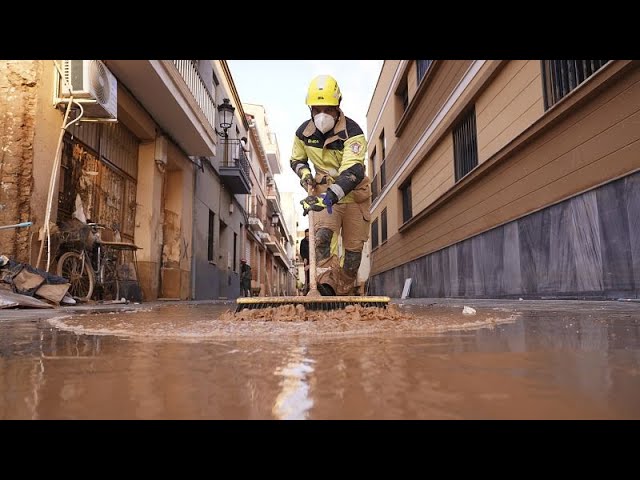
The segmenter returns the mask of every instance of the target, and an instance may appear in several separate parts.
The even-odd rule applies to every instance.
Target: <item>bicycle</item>
[[[91,299],[96,286],[100,288],[102,300],[119,300],[120,286],[117,269],[118,258],[116,252],[101,241],[101,231],[107,227],[97,223],[87,223],[86,226],[90,228],[92,237],[89,237],[89,232],[80,233],[74,232],[75,236],[68,235],[61,243],[61,248],[66,250],[59,258],[57,264],[57,275],[67,278],[70,283],[69,294],[73,297],[82,301],[87,301]]]

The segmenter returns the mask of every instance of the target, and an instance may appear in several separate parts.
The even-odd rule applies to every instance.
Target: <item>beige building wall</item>
[[[513,60],[507,64],[481,94],[475,103],[478,143],[478,164],[484,162],[516,137],[536,120],[544,114],[540,60]]]
[[[441,113],[440,124],[409,161],[407,152],[414,149],[429,119],[435,118],[433,103],[428,89],[389,155],[389,159],[401,169],[396,183],[390,187],[388,194],[373,206],[372,220],[378,218],[383,208],[388,208],[388,242],[372,253],[372,273],[377,274],[531,213],[640,169],[637,148],[640,131],[634,127],[640,107],[640,69],[637,62],[619,61],[609,64],[550,110],[543,112],[541,69],[540,61],[486,61],[454,102],[448,101],[448,111]],[[475,105],[477,118],[479,165],[459,182],[453,183],[453,154],[452,127],[471,105]],[[445,61],[439,68],[431,83],[438,104],[442,105],[471,67],[447,66]],[[401,212],[399,185],[407,179],[412,181],[413,219],[397,230]]]

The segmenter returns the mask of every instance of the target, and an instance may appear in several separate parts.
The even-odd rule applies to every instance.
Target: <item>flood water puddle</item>
[[[471,330],[481,328],[493,328],[498,324],[514,322],[517,315],[513,312],[494,309],[478,309],[474,315],[463,314],[460,308],[409,305],[399,307],[392,305],[387,309],[377,307],[340,309],[328,312],[310,312],[297,315],[272,309],[252,310],[249,315],[232,313],[227,306],[215,305],[200,305],[189,307],[172,305],[133,312],[119,312],[55,318],[48,321],[57,328],[87,335],[112,335],[136,338],[142,340],[165,339],[178,339],[188,341],[203,341],[210,338],[226,338],[300,336],[320,337],[366,335],[386,335],[390,336],[419,335],[456,330]]]
[[[638,304],[504,302],[499,309],[477,302],[475,315],[462,315],[462,306],[404,304],[395,319],[369,319],[363,312],[341,312],[314,320],[230,319],[223,314],[232,306],[209,304],[179,304],[140,306],[137,310],[58,317],[54,318],[0,320],[0,419],[271,419],[294,420],[337,419],[640,419],[640,309]]]

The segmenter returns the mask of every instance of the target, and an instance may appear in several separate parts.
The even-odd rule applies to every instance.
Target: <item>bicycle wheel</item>
[[[115,261],[109,259],[104,262],[101,267],[100,279],[102,300],[108,301],[111,300],[119,300],[119,282],[116,265]]]
[[[90,300],[92,295],[95,284],[95,275],[89,262],[80,254],[76,252],[66,252],[59,259],[57,265],[57,275],[68,279],[71,284],[68,293],[72,296],[84,301]]]

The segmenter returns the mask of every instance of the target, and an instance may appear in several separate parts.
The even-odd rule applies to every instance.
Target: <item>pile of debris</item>
[[[74,304],[77,302],[67,293],[71,284],[67,279],[35,268],[30,265],[16,262],[3,255],[0,255],[0,308],[17,307],[22,306],[36,308],[52,308],[61,304]]]
[[[409,314],[401,311],[393,304],[389,304],[386,308],[372,307],[363,307],[359,305],[350,305],[345,308],[327,311],[320,311],[306,310],[301,304],[295,306],[287,305],[258,309],[244,309],[236,313],[229,311],[225,312],[221,315],[220,320],[233,321],[258,321],[297,322],[327,320],[347,320],[368,321],[391,320],[407,320],[411,318]]]

